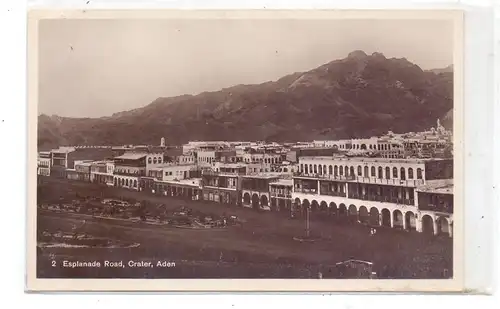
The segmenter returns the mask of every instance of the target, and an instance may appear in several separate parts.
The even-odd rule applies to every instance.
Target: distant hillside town
[[[313,212],[322,213],[326,216],[335,216],[366,224],[434,234],[453,234],[453,149],[452,134],[443,127],[438,120],[436,127],[426,131],[397,134],[390,132],[384,135],[365,139],[319,140],[308,142],[291,143],[207,141],[192,141],[180,146],[171,146],[164,137],[158,145],[89,146],[61,146],[57,149],[38,153],[37,174],[41,177],[55,177],[128,189],[156,195],[214,202],[233,206],[253,208],[257,210],[282,212],[293,217],[301,217]]]

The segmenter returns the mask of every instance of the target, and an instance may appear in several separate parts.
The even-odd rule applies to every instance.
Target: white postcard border
[[[99,279],[36,279],[36,176],[33,172],[28,175],[27,244],[27,290],[32,291],[206,291],[246,291],[289,292],[298,291],[321,292],[373,292],[377,291],[394,292],[458,292],[464,290],[464,230],[463,226],[464,176],[463,172],[464,162],[464,135],[463,66],[464,62],[463,45],[463,12],[459,10],[419,10],[397,11],[379,10],[375,11],[365,10],[334,10],[308,11],[302,10],[244,11],[240,10],[218,11],[136,10],[132,11],[120,10],[101,10],[97,11],[67,10],[58,11],[50,10],[30,11],[28,18],[28,109],[29,113],[28,132],[28,171],[36,171],[37,99],[37,39],[37,21],[42,18],[188,18],[196,19],[205,18],[250,18],[254,19],[283,18],[296,18],[307,19],[327,18],[364,19],[368,18],[401,19],[452,19],[455,25],[454,68],[454,144],[455,148],[454,161],[454,239],[453,250],[454,278],[446,280],[406,280],[400,279],[388,280],[284,279]]]

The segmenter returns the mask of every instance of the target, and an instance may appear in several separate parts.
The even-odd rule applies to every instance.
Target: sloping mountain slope
[[[425,71],[405,59],[388,59],[379,53],[368,55],[361,51],[351,52],[345,59],[333,61],[307,72],[288,75],[276,81],[255,85],[239,85],[213,92],[167,98],[159,98],[145,107],[118,113],[110,117],[77,119],[43,115],[39,116],[39,132],[38,141],[40,147],[64,144],[109,144],[116,145],[133,143],[146,144],[157,144],[164,135],[169,144],[177,144],[191,140],[264,140],[289,141],[359,137],[385,133],[389,130],[397,132],[418,131],[434,126],[437,118],[443,118],[453,107],[453,73]],[[452,121],[448,116],[446,123],[448,127]]]

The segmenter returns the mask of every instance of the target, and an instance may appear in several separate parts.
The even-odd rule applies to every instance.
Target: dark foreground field
[[[193,202],[161,197],[114,188],[102,188],[89,184],[56,180],[45,180],[39,187],[39,200],[71,196],[76,190],[80,194],[93,194],[104,197],[131,198],[164,204],[168,209],[183,206],[216,214],[233,214],[245,221],[242,225],[222,229],[194,230],[85,217],[75,214],[40,211],[38,215],[38,231],[57,232],[72,232],[77,225],[80,233],[87,233],[95,237],[106,237],[112,240],[140,244],[133,248],[38,248],[37,276],[41,278],[317,278],[320,271],[326,279],[332,272],[334,263],[349,259],[358,259],[372,262],[379,278],[443,278],[443,270],[448,269],[448,276],[452,275],[452,239],[446,237],[440,238],[392,230],[380,229],[376,235],[370,236],[367,227],[325,220],[312,220],[310,233],[319,239],[312,243],[294,241],[292,237],[304,235],[304,222],[300,220],[291,220],[281,214],[256,212],[252,210],[201,202]],[[62,266],[65,261],[99,261],[102,267],[71,268]],[[128,261],[153,262],[153,267],[128,267]],[[113,261],[123,261],[124,267],[115,268],[103,267],[104,260]],[[156,265],[158,261],[175,262],[175,267],[162,267]]]

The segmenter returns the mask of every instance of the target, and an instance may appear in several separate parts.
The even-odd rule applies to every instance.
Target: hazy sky
[[[156,98],[212,91],[238,84],[249,84],[275,80],[287,74],[311,69],[336,59],[343,58],[351,51],[360,49],[368,53],[381,52],[387,57],[404,57],[425,69],[446,67],[453,62],[453,25],[450,21],[428,20],[209,20],[74,20],[54,19],[40,21],[39,30],[39,113],[78,117],[98,117],[147,105]]]

